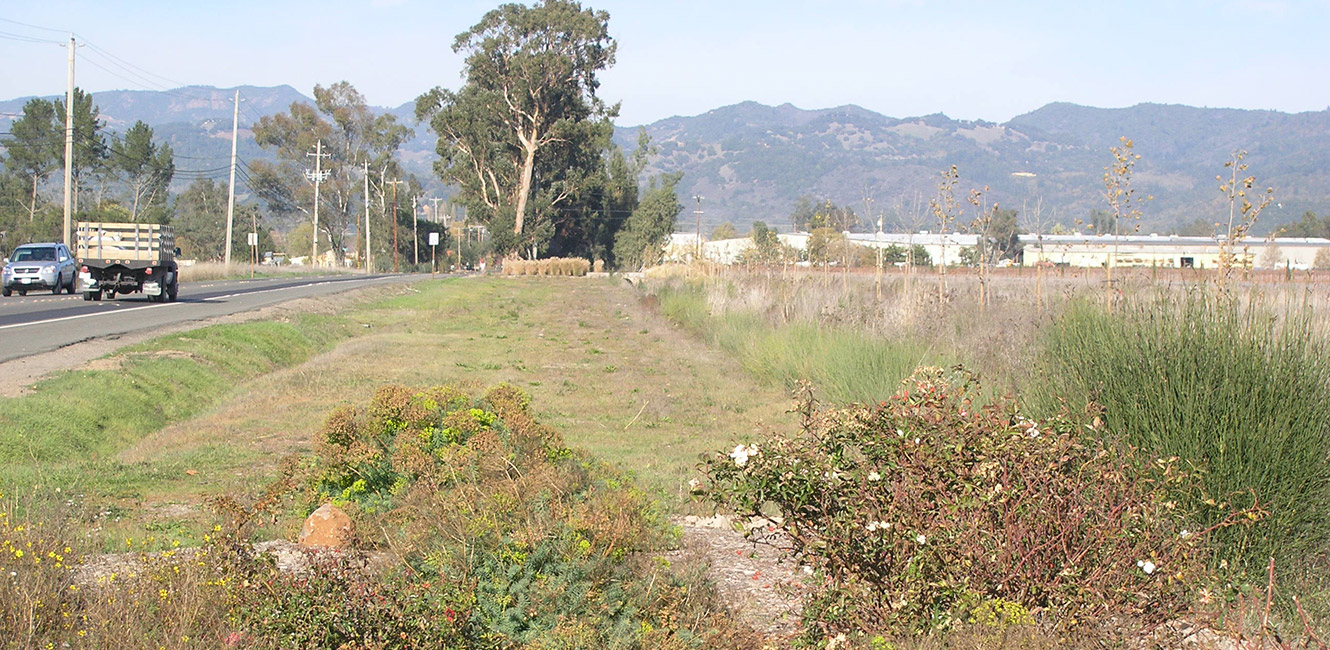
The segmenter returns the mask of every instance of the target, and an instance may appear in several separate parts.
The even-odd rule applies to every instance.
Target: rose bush
[[[1080,429],[1064,416],[1038,422],[1023,417],[1011,399],[995,399],[981,404],[977,379],[961,370],[919,369],[891,399],[878,404],[819,409],[810,397],[802,403],[803,427],[797,435],[773,437],[704,459],[705,489],[714,503],[739,515],[770,518],[774,525],[752,529],[759,541],[780,545],[822,581],[805,603],[803,642],[812,646],[839,634],[901,633],[948,627],[955,622],[1021,623],[1039,617],[1065,626],[1106,615],[1141,621],[1163,621],[1185,610],[1196,590],[1207,583],[1205,531],[1196,531],[1194,513],[1184,512],[1170,495],[1197,489],[1194,477],[1181,469],[1175,458],[1145,459],[1126,446],[1106,443],[1097,431]]]

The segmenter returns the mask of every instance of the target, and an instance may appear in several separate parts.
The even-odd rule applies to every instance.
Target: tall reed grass
[[[1242,302],[1195,290],[1131,302],[1113,316],[1087,300],[1074,302],[1045,332],[1043,369],[1027,387],[1026,397],[1050,409],[1061,394],[1074,409],[1090,401],[1102,407],[1109,430],[1154,455],[1179,457],[1200,467],[1211,499],[1240,503],[1255,498],[1270,514],[1254,525],[1215,531],[1222,557],[1253,574],[1258,574],[1272,555],[1282,567],[1301,565],[1330,551],[1330,363],[1313,310],[1296,307],[1275,309],[1258,298]]]
[[[773,325],[760,312],[741,310],[712,312],[705,290],[698,285],[674,284],[661,287],[656,294],[665,315],[700,335],[709,342],[735,355],[750,374],[764,381],[787,386],[806,380],[813,385],[822,399],[840,403],[854,402],[869,403],[882,400],[895,392],[901,382],[920,364],[945,364],[948,360],[926,342],[910,336],[895,338],[876,337],[861,331],[806,322]]]

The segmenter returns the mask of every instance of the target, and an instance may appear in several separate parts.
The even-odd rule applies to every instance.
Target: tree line
[[[617,44],[608,34],[608,14],[569,0],[543,0],[533,5],[506,4],[485,14],[475,26],[455,38],[454,50],[467,56],[464,82],[455,91],[439,87],[422,94],[416,101],[417,120],[437,135],[436,175],[455,190],[446,224],[417,221],[410,198],[422,196],[421,181],[404,171],[397,151],[414,132],[390,115],[374,115],[360,93],[346,81],[315,89],[315,104],[295,103],[286,112],[263,117],[251,127],[256,140],[274,159],[249,161],[239,172],[252,194],[237,204],[232,255],[247,259],[246,233],[257,227],[266,249],[281,246],[291,255],[305,254],[315,245],[341,259],[352,249],[364,264],[364,251],[347,238],[361,238],[367,218],[375,267],[383,269],[390,259],[414,259],[430,232],[439,232],[445,250],[467,256],[584,257],[619,267],[636,267],[656,261],[682,207],[675,190],[681,175],[664,174],[638,182],[654,149],[643,133],[634,152],[624,152],[611,141],[618,108],[597,97],[598,74],[613,64]],[[226,184],[201,171],[177,170],[170,144],[158,141],[151,127],[139,121],[121,135],[109,132],[89,94],[75,90],[74,215],[81,220],[134,221],[174,224],[183,255],[205,259],[224,258]],[[64,130],[62,102],[33,99],[0,143],[5,149],[0,194],[0,247],[60,238]],[[452,238],[471,231],[455,227],[463,223],[483,226],[489,238],[470,237],[465,251]],[[307,172],[317,166],[319,179],[318,233],[313,233],[315,183]],[[174,198],[168,189],[187,178],[192,182]],[[273,226],[282,223],[300,223],[283,237]]]

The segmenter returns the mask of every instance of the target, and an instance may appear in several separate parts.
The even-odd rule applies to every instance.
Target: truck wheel
[[[93,301],[101,301],[105,294],[101,291],[97,291],[93,293]]]
[[[169,286],[167,290],[167,297],[170,302],[174,302],[177,300],[178,290],[178,282],[172,282]]]
[[[10,297],[12,294],[12,290],[7,287],[0,290],[0,295],[3,295],[5,297]]]
[[[82,293],[84,301],[90,301],[94,300],[94,295],[100,295],[95,292],[86,291]]]
[[[26,296],[27,292],[26,290],[18,290],[19,295],[22,296]]]

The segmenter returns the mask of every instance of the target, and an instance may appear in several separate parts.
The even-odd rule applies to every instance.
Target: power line
[[[24,42],[51,44],[62,46],[66,45],[63,42],[47,39],[25,36],[23,35],[0,31],[0,38]]]
[[[40,30],[61,33],[69,33],[69,30],[64,30],[45,27],[21,22],[5,18],[0,18],[1,21]]]
[[[111,60],[125,70],[133,69],[143,74],[135,74],[151,85],[156,85],[164,88],[165,86],[151,81],[142,75],[147,75],[176,85],[177,89],[187,87],[190,85],[153,72],[136,65],[83,38],[83,43],[95,51]],[[194,98],[204,98],[201,96],[194,96]],[[212,99],[209,95],[208,99]]]

